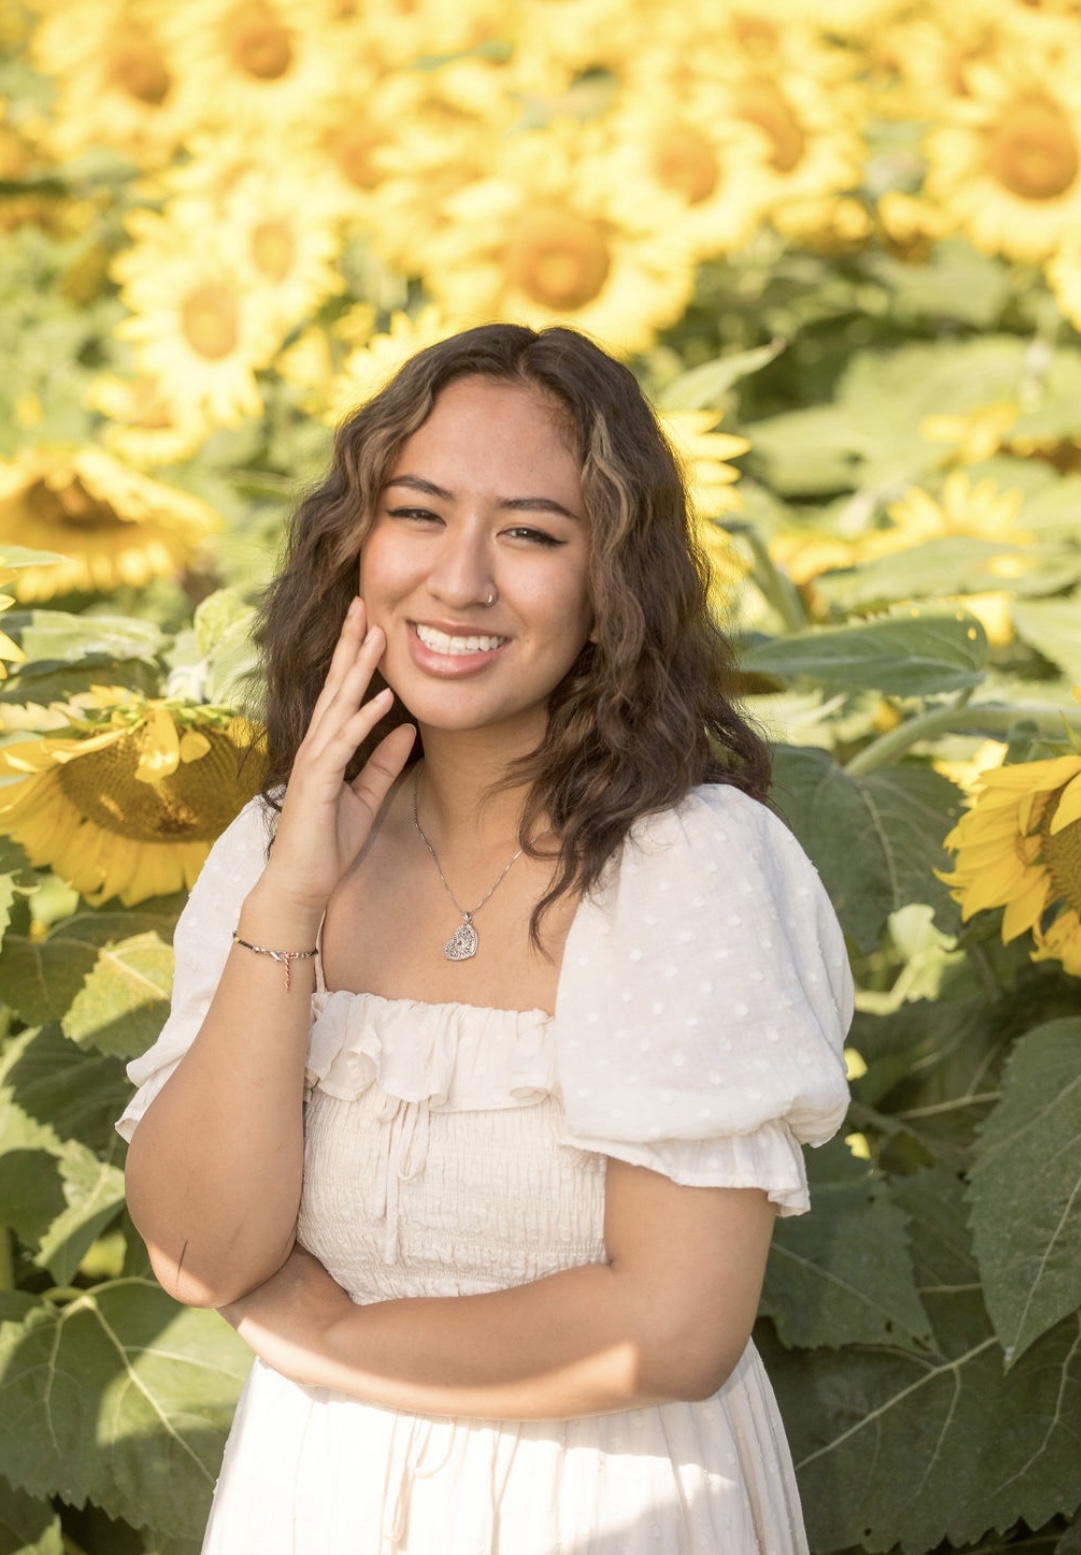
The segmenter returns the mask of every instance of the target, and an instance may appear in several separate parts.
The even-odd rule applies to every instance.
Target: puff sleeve
[[[640,820],[602,887],[581,904],[567,941],[556,1011],[557,1067],[565,1114],[563,1143],[651,1168],[684,1185],[763,1187],[784,1214],[800,1213],[809,1206],[801,1143],[822,1144],[839,1128],[848,1102],[842,1044],[852,1015],[852,983],[841,931],[816,871],[793,835],[770,810],[732,787],[714,784],[694,790],[678,807]]]
[[[177,923],[174,936],[175,970],[170,1013],[155,1044],[127,1066],[128,1079],[139,1088],[115,1126],[122,1136],[130,1141],[136,1126],[175,1069],[201,1027],[223,971],[242,904],[265,867],[269,839],[269,809],[260,798],[249,803],[214,844]]]

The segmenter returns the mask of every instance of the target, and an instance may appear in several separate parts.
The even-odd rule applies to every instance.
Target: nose
[[[439,544],[428,578],[428,589],[432,596],[447,605],[459,609],[490,603],[496,592],[493,574],[494,560],[491,553],[489,538],[480,524],[449,525]]]

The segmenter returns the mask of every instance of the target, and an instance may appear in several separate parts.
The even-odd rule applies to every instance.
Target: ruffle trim
[[[533,1104],[551,1095],[559,1095],[551,1017],[541,1010],[517,1011],[384,998],[375,994],[334,991],[315,994],[306,1073],[306,1085],[340,1100],[353,1101],[374,1086],[393,1098],[409,1103],[427,1102],[431,1108],[452,1111],[500,1109]]]

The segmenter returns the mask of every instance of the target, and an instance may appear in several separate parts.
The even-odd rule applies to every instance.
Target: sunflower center
[[[574,310],[585,306],[601,292],[609,273],[610,259],[608,245],[600,225],[574,212],[557,206],[541,206],[526,213],[519,223],[507,250],[507,268],[513,284],[534,301],[554,310]]]
[[[772,81],[760,79],[746,83],[738,96],[735,107],[737,116],[763,130],[772,144],[772,164],[778,172],[788,173],[798,166],[806,152],[806,137],[791,105]]]
[[[380,175],[372,160],[372,153],[382,142],[382,137],[366,127],[358,126],[349,129],[339,138],[336,148],[337,160],[345,176],[354,186],[363,190],[373,190],[380,181]]]
[[[1047,200],[1059,197],[1075,182],[1079,169],[1079,149],[1070,121],[1058,105],[1045,98],[1033,98],[1016,102],[989,137],[987,163],[991,175],[1009,191],[1022,199]]]
[[[78,528],[84,530],[100,530],[116,527],[119,521],[113,507],[90,494],[77,478],[58,489],[52,489],[42,480],[35,482],[26,493],[25,501],[28,511],[35,520],[57,528]]]
[[[264,220],[256,225],[251,234],[252,259],[259,272],[275,283],[283,281],[290,272],[294,263],[296,243],[293,228],[283,219],[278,218]]]
[[[232,61],[241,72],[263,82],[277,80],[287,74],[293,62],[293,50],[291,34],[271,7],[262,0],[251,0],[237,8],[231,19],[228,42]]]
[[[127,27],[112,42],[107,64],[107,76],[113,86],[140,102],[152,106],[158,106],[164,101],[171,87],[171,77],[161,53],[153,39],[148,34],[133,27]]]
[[[1060,789],[1050,797],[1044,808],[1039,825],[1042,858],[1048,870],[1056,896],[1064,900],[1073,909],[1081,913],[1081,821],[1071,822],[1056,833],[1052,833],[1050,828],[1064,789]]]
[[[141,729],[132,731],[105,749],[87,752],[58,767],[59,785],[76,811],[89,822],[111,834],[142,843],[167,843],[210,841],[221,833],[236,813],[241,790],[238,774],[241,755],[224,734],[206,730],[212,747],[199,761],[181,763],[173,774],[154,784],[134,779],[147,731]]]
[[[710,197],[717,187],[719,172],[717,157],[705,137],[689,126],[677,125],[666,130],[659,136],[654,152],[654,168],[659,181],[664,185],[677,191],[692,205],[697,205]]]
[[[186,340],[195,353],[211,361],[220,360],[235,350],[239,336],[239,324],[236,297],[225,286],[208,281],[192,289],[185,298],[181,309],[182,329]]]
[[[776,27],[767,19],[744,12],[738,12],[732,18],[732,28],[741,47],[748,55],[768,56],[773,54],[778,46],[778,35]]]

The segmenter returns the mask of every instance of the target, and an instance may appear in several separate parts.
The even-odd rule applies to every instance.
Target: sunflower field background
[[[1064,0],[280,0],[0,0],[0,1022],[0,1555],[194,1555],[247,1355],[216,1314],[180,1309],[156,1287],[122,1204],[122,1146],[111,1126],[128,1093],[123,1064],[153,1041],[167,1004],[174,920],[212,840],[260,782],[259,732],[250,699],[252,609],[275,564],[285,512],[326,460],[333,424],[419,346],[482,319],[574,323],[630,361],[687,466],[746,705],[776,742],[777,803],[821,870],[846,930],[859,991],[849,1056],[854,1098],[845,1137],[810,1157],[816,1213],[778,1226],[758,1331],[791,1437],[814,1551],[1081,1549],[1081,570],[1081,3]]]

